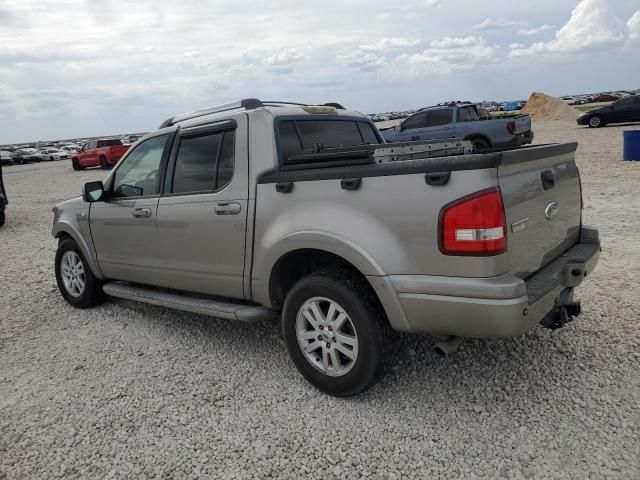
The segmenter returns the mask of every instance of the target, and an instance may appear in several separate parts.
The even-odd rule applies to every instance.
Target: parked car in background
[[[51,161],[58,160],[65,160],[70,158],[69,152],[64,151],[56,148],[46,148],[46,149],[39,150],[43,160],[47,160]]]
[[[70,154],[73,153],[80,151],[81,147],[76,145],[64,145],[60,147],[60,150],[70,153]]]
[[[481,119],[476,105],[468,103],[430,106],[420,110],[397,126],[380,130],[387,142],[402,142],[441,139],[459,139],[471,141],[475,151],[485,151],[493,148],[516,147],[531,143],[533,139],[530,115],[517,115],[507,118],[499,118]]]
[[[5,165],[13,165],[14,163],[13,157],[10,151],[6,150],[0,150],[0,164]]]
[[[74,170],[80,170],[89,167],[95,167],[99,166],[105,170],[115,165],[130,147],[130,145],[123,145],[121,139],[97,139],[89,142],[83,145],[80,151],[72,155],[72,165]]]
[[[23,164],[33,162],[38,162],[42,161],[42,157],[38,150],[34,148],[22,148],[13,153],[14,163],[19,163]]]
[[[621,97],[608,94],[602,94],[598,95],[593,98],[593,102],[597,103],[602,102],[612,102],[617,100]]]
[[[577,122],[580,125],[588,125],[589,127],[596,128],[602,127],[608,124],[616,123],[635,122],[640,122],[640,95],[628,95],[604,107],[598,108],[585,112],[578,117]]]

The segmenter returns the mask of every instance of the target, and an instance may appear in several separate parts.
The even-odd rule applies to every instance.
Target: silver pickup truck
[[[273,321],[280,316],[285,344],[296,367],[313,385],[335,396],[359,394],[377,377],[393,331],[435,334],[441,352],[452,350],[461,337],[516,337],[539,323],[557,329],[579,314],[579,303],[573,300],[573,290],[597,265],[600,248],[597,230],[581,225],[581,184],[574,158],[576,144],[541,145],[494,153],[470,154],[464,145],[436,145],[425,142],[386,145],[370,120],[337,104],[314,106],[247,100],[172,118],[136,143],[103,181],[85,183],[82,196],[54,206],[53,235],[60,240],[54,266],[61,295],[76,308],[96,306],[107,295],[233,320]]]
[[[442,104],[421,109],[396,126],[380,130],[387,142],[399,142],[455,138],[470,141],[476,152],[483,152],[491,149],[506,148],[512,148],[532,143],[534,136],[531,126],[531,117],[526,114],[517,114],[513,116],[494,118],[489,118],[487,112],[477,108],[474,103],[460,103]]]

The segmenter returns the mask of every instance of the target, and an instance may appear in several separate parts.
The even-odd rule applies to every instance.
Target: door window
[[[114,183],[113,191],[116,196],[123,197],[131,197],[155,195],[159,194],[160,190],[160,171],[163,152],[168,136],[166,134],[151,138],[141,143],[131,151],[117,169],[114,175]]]
[[[452,124],[452,109],[441,109],[439,110],[432,110],[429,117],[428,126],[431,127]]]
[[[180,142],[176,159],[171,193],[184,193],[211,192],[220,190],[230,182],[233,175],[234,165],[234,131],[216,131],[198,135],[183,137]]]
[[[463,107],[458,110],[459,122],[464,122],[475,121],[479,119],[477,112],[475,108],[471,106],[466,106],[468,107]]]
[[[428,111],[427,112],[419,113],[412,116],[403,122],[401,126],[401,130],[407,130],[412,129],[423,128],[427,126]]]
[[[631,106],[634,102],[634,98],[633,96],[629,96],[621,99],[615,102],[612,106],[617,107],[622,107]]]

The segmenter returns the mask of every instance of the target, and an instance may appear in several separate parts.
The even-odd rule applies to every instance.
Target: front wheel
[[[72,162],[72,167],[74,171],[79,171],[81,169],[79,163],[80,162],[76,159],[73,159]]]
[[[102,288],[102,283],[98,278],[94,276],[82,252],[74,240],[70,238],[65,238],[59,243],[55,259],[55,271],[57,284],[60,291],[65,300],[73,306],[82,309],[91,307],[97,305],[102,302],[104,295]]]
[[[474,153],[481,153],[490,150],[490,146],[488,142],[484,139],[480,138],[477,138],[472,140],[473,148]]]
[[[390,328],[381,306],[369,284],[360,275],[345,269],[339,269],[334,271],[324,271],[310,275],[297,282],[286,297],[282,317],[283,336],[289,354],[300,373],[312,384],[325,393],[341,397],[352,396],[364,391],[375,379],[381,365],[384,342],[388,337]]]
[[[0,213],[0,227],[2,227],[5,223],[6,218],[4,210],[1,210]]]
[[[109,169],[109,165],[107,162],[107,161],[106,157],[102,156],[99,159],[100,163],[100,167],[103,169]]]
[[[589,120],[589,127],[594,128],[598,128],[603,127],[605,123],[599,115],[593,115]]]

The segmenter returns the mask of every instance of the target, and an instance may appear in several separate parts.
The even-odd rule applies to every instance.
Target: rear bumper
[[[518,336],[537,324],[561,302],[561,292],[575,288],[596,266],[599,258],[600,246],[597,230],[583,226],[581,241],[525,280],[510,275],[488,278],[465,278],[434,276],[388,276],[388,280],[397,300],[397,305],[390,305],[390,296],[379,295],[393,327],[400,331],[438,335],[470,337],[503,337]],[[379,290],[372,280],[372,285]]]

